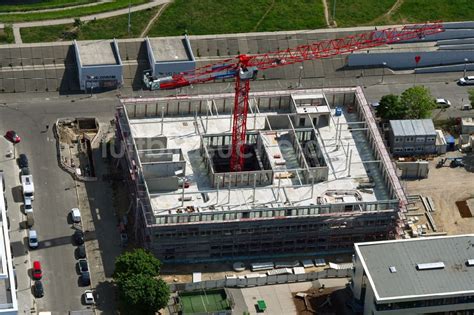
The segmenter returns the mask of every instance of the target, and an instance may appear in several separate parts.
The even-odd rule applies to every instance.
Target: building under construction
[[[164,261],[175,262],[189,262],[263,258],[310,255],[352,251],[354,242],[381,240],[398,237],[403,224],[406,199],[376,125],[370,108],[360,88],[323,89],[261,92],[250,93],[244,168],[238,172],[230,172],[230,152],[234,94],[225,94],[133,99],[122,99],[117,111],[117,148],[125,152],[122,164],[127,173],[133,198],[134,224],[137,239]]]

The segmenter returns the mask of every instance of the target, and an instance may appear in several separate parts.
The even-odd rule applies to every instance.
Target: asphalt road
[[[73,229],[66,219],[70,209],[77,206],[78,202],[76,194],[75,183],[72,178],[58,167],[56,156],[56,144],[51,128],[45,133],[46,124],[52,126],[58,117],[94,116],[112,119],[115,102],[112,97],[108,100],[86,99],[80,100],[84,96],[76,97],[77,101],[71,103],[69,98],[45,98],[45,95],[37,94],[33,95],[17,94],[15,98],[0,107],[0,128],[1,132],[11,129],[15,130],[22,136],[22,142],[17,146],[16,154],[24,153],[28,155],[35,186],[35,198],[34,202],[35,222],[34,228],[38,231],[40,243],[39,249],[29,251],[29,258],[27,253],[26,232],[18,229],[18,221],[24,220],[24,216],[19,214],[21,202],[21,191],[18,186],[14,187],[11,195],[15,201],[9,199],[9,205],[12,227],[18,230],[16,239],[12,240],[16,264],[27,267],[22,270],[17,270],[21,291],[19,297],[20,312],[28,311],[33,304],[28,298],[33,299],[31,293],[26,290],[30,276],[24,273],[33,260],[40,260],[43,268],[45,292],[45,297],[36,301],[36,311],[51,311],[62,315],[71,310],[78,310],[86,308],[80,301],[84,288],[78,286],[78,277],[72,242]],[[20,185],[17,166],[6,169],[2,166],[7,173],[8,184]],[[11,167],[14,161],[5,161]]]

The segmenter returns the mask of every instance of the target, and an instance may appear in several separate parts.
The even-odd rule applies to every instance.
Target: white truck
[[[33,179],[32,175],[22,175],[21,178],[22,187],[24,198],[29,198],[32,200],[34,200],[34,188]]]

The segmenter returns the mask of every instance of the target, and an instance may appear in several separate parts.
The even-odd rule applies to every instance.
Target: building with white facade
[[[5,199],[4,198],[5,185],[3,172],[0,170],[0,250],[0,315],[14,315],[18,314],[18,303],[16,294],[15,273],[13,266],[8,227],[7,220]]]
[[[458,315],[473,314],[474,310],[474,234],[439,237],[431,237],[414,239],[356,243],[355,248],[353,276],[351,286],[356,302],[363,304],[363,314],[371,315],[384,314],[454,314]]]

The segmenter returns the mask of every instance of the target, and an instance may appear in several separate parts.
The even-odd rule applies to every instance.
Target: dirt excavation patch
[[[467,199],[469,200],[457,201],[456,203],[456,207],[457,205],[460,214],[462,218],[469,218],[473,217],[471,210],[472,206],[474,206],[474,202],[473,201],[474,199]],[[470,200],[471,202],[468,201]]]

